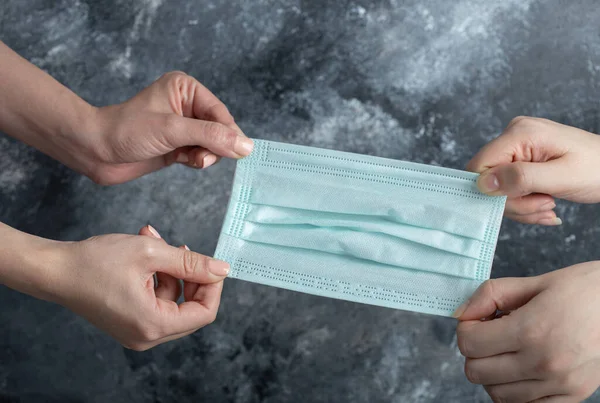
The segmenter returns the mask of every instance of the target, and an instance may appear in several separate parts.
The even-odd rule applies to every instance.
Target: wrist
[[[66,243],[42,238],[24,233],[0,223],[0,238],[2,242],[0,249],[0,283],[18,291],[40,299],[56,302],[60,293],[61,273],[66,261]]]
[[[101,129],[99,114],[98,112],[99,108],[95,107],[80,99],[71,109],[73,112],[58,128],[54,133],[47,133],[46,138],[53,143],[52,146],[55,150],[53,155],[49,154],[66,165],[82,174],[89,176],[93,171],[99,160],[98,152]]]

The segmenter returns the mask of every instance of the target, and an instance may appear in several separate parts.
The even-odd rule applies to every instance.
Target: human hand
[[[58,269],[53,273],[50,289],[46,290],[47,298],[70,309],[110,335],[126,347],[141,351],[165,342],[183,337],[213,322],[217,314],[224,279],[230,269],[227,263],[189,251],[189,249],[172,247],[162,240],[156,231],[147,226],[140,231],[140,236],[113,234],[94,237],[81,242],[60,243],[56,265]],[[177,301],[181,293],[178,279],[184,280],[184,302],[178,305]],[[157,287],[154,283],[154,272],[157,276]]]
[[[457,330],[458,347],[466,358],[465,373],[470,382],[483,385],[494,402],[532,402],[565,403],[582,401],[591,395],[600,385],[600,319],[597,314],[597,308],[600,303],[598,288],[600,281],[600,261],[580,264],[535,277],[523,278],[505,278],[488,280],[478,289],[467,303],[458,309],[455,316],[460,320]],[[504,314],[494,319],[497,310]]]
[[[205,168],[217,162],[220,157],[241,158],[251,153],[253,142],[243,134],[224,104],[205,87],[192,77],[180,72],[172,72],[166,74],[131,99],[121,104],[97,109],[93,116],[94,125],[91,133],[83,133],[76,137],[78,161],[78,169],[98,183],[110,185],[125,182],[177,162],[198,168]]]
[[[92,106],[44,72],[18,55],[0,41],[0,130],[30,145],[99,183],[107,185],[125,182],[177,162],[193,167],[205,168],[217,162],[219,157],[240,158],[250,154],[253,144],[242,132],[223,103],[195,79],[181,72],[167,73],[137,95],[122,104],[99,108]]]
[[[512,120],[501,136],[486,145],[467,165],[467,169],[481,174],[478,180],[478,186],[482,192],[491,195],[508,195],[505,215],[514,220],[524,223],[548,225],[557,225],[561,224],[554,211],[554,197],[582,203],[600,203],[600,136],[578,129],[544,119],[525,117],[519,117]]]

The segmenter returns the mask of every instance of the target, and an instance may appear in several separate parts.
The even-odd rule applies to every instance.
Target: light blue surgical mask
[[[477,174],[444,168],[337,151],[259,140],[255,140],[252,155],[238,161],[232,193],[215,256],[231,264],[230,277],[317,295],[413,311],[449,316],[489,276],[505,203],[505,197],[489,197],[479,192],[476,186]]]

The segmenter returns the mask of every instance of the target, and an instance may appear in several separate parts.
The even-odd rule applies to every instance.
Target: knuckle
[[[501,294],[497,292],[497,288],[499,288],[499,284],[497,279],[488,279],[481,284],[471,299],[474,300],[474,299],[481,300],[497,299],[501,297]]]
[[[554,362],[549,359],[541,359],[535,366],[535,373],[536,373],[540,375],[545,376],[552,374],[554,367]]]
[[[176,80],[187,77],[188,76],[185,72],[177,70],[173,70],[165,73],[161,76],[161,79],[172,80]]]
[[[543,329],[540,324],[539,326],[537,321],[528,324],[522,327],[520,331],[518,336],[520,341],[522,345],[527,346],[537,346],[543,341],[546,336]]]
[[[466,377],[468,381],[474,384],[480,384],[480,377],[478,372],[475,367],[474,369],[473,366],[473,361],[469,359],[468,358],[465,362],[464,372]]]
[[[568,366],[568,360],[566,360],[556,356],[550,356],[541,359],[536,365],[535,370],[540,375],[548,377],[554,377],[563,373]]]
[[[496,286],[496,280],[494,279],[488,279],[482,284],[480,289],[481,295],[482,297],[487,298],[488,298],[494,295],[494,290]]]
[[[96,167],[96,168],[90,171],[87,176],[96,184],[102,186],[108,186],[114,184],[114,181],[109,177],[105,173],[103,169],[99,167]]]
[[[200,272],[206,267],[206,263],[207,257],[193,252],[185,250],[183,253],[183,268],[185,276],[192,276],[196,273]]]
[[[150,323],[139,323],[136,327],[136,332],[138,339],[138,343],[145,344],[151,343],[161,338],[162,334],[157,327]]]
[[[206,133],[212,143],[217,144],[228,147],[233,146],[235,139],[234,135],[235,135],[232,131],[227,129],[224,125],[218,123],[208,122],[206,128]]]
[[[90,243],[98,242],[101,238],[103,236],[95,235],[90,237],[86,239],[85,238],[85,242]]]
[[[538,137],[539,134],[545,132],[545,130],[543,130],[544,124],[542,119],[523,116],[518,116],[511,121],[503,133],[512,138],[516,144],[520,144],[524,151],[527,151],[527,147],[533,145]]]
[[[546,330],[544,325],[538,321],[532,321],[521,327],[518,336],[521,344],[525,346],[539,346],[545,339],[547,335]]]
[[[185,250],[183,254],[183,270],[185,275],[190,275],[194,273],[196,269],[197,262],[197,258],[194,254],[189,251]]]
[[[539,120],[535,118],[527,116],[517,116],[510,121],[508,127],[520,131],[530,129],[537,126],[539,124]]]
[[[136,342],[131,343],[123,344],[123,347],[134,351],[141,352],[145,351],[151,348],[151,344]]]
[[[220,125],[221,126],[222,134],[222,138],[223,144],[226,148],[230,149],[234,149],[234,148],[238,135],[224,126]]]
[[[149,237],[142,237],[140,241],[139,249],[142,257],[145,260],[151,260],[156,256],[157,252],[157,245],[156,240]]]
[[[528,119],[528,117],[523,115],[520,115],[515,117],[509,122],[508,126],[513,126],[517,125],[521,122]]]
[[[521,193],[527,193],[531,187],[531,182],[529,176],[524,168],[524,163],[517,162],[510,165],[511,169],[510,174],[512,178],[511,183],[513,183],[517,190]]]

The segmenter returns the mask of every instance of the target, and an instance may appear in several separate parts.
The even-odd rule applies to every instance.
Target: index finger
[[[466,167],[467,170],[472,172],[479,173],[496,166],[510,163],[515,161],[515,157],[518,153],[518,150],[521,146],[521,142],[510,133],[505,132],[484,146],[469,162]]]
[[[216,318],[220,302],[223,285],[223,281],[218,282],[201,286],[192,300],[184,302],[178,305],[175,301],[156,299],[157,306],[161,316],[160,319],[161,324],[169,335],[176,335],[196,330],[213,322]]]
[[[229,127],[237,131],[241,134],[243,133],[235,121],[225,104],[211,92],[211,91],[198,81],[192,78],[194,82],[193,113],[195,118],[220,123]]]
[[[488,321],[479,321],[479,320],[460,322],[457,327],[457,341],[459,349],[464,356],[470,358],[481,358],[493,356],[500,354],[517,351],[519,346],[517,332],[517,327],[514,319],[509,315]]]

